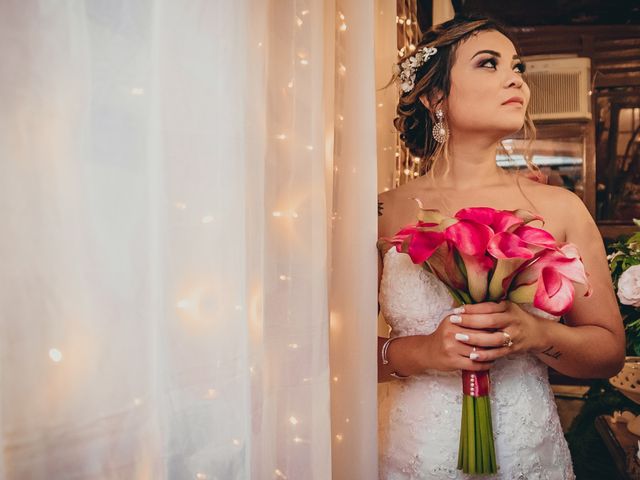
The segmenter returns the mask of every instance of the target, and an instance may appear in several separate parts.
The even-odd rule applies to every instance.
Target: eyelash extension
[[[497,66],[497,61],[495,57],[492,57],[482,61],[479,66],[483,66],[485,64],[489,62],[491,62],[494,68]],[[518,62],[514,67],[515,69],[516,67],[520,69],[520,73],[524,73],[526,70],[526,64],[522,62]]]

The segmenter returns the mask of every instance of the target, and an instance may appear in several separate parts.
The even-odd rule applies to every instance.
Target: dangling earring
[[[436,112],[436,116],[438,120],[436,124],[433,126],[432,133],[433,138],[439,143],[443,143],[446,141],[448,133],[445,124],[443,123],[444,113],[439,107]]]

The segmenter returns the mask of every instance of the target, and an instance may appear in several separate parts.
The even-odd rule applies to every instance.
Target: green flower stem
[[[475,404],[473,396],[465,396],[468,406],[467,424],[468,432],[468,439],[469,443],[468,447],[468,463],[469,473],[476,473],[476,454],[475,415]]]
[[[461,427],[458,461],[458,468],[469,474],[489,474],[498,472],[495,457],[495,451],[489,397],[476,397],[469,395],[463,395]]]

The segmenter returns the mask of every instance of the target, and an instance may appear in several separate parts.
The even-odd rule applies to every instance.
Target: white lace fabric
[[[456,468],[460,429],[462,394],[460,372],[429,371],[406,379],[390,382],[387,395],[379,397],[379,462],[380,480],[441,479],[568,480],[574,478],[569,450],[561,428],[552,391],[549,384],[546,365],[532,355],[512,355],[496,361],[491,371],[491,403],[498,473],[494,475],[481,477],[464,474]],[[391,248],[385,255],[379,298],[382,314],[392,329],[392,337],[432,333],[453,307],[453,302],[446,288],[439,279],[419,265],[413,264],[408,256]],[[524,306],[535,314],[558,320],[531,306]]]

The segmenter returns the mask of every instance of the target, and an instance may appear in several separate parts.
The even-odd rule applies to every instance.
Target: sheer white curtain
[[[4,226],[0,241],[1,278],[0,373],[2,459],[0,477],[8,479],[331,479],[331,439],[334,443],[333,478],[375,478],[358,472],[375,472],[375,125],[374,121],[372,6],[364,1],[218,1],[122,0],[114,1],[14,0],[0,3],[0,206]],[[332,97],[333,37],[342,62],[339,112],[334,112]],[[342,382],[330,381],[328,279],[341,292],[332,298],[332,346],[337,348],[332,366]],[[331,433],[329,383],[335,389],[333,428],[350,417],[352,427]],[[343,117],[335,166],[332,154],[334,113]],[[331,215],[336,215],[333,261],[328,258]],[[343,175],[336,184],[328,176],[336,166]],[[347,30],[337,31],[340,12],[346,17]]]

